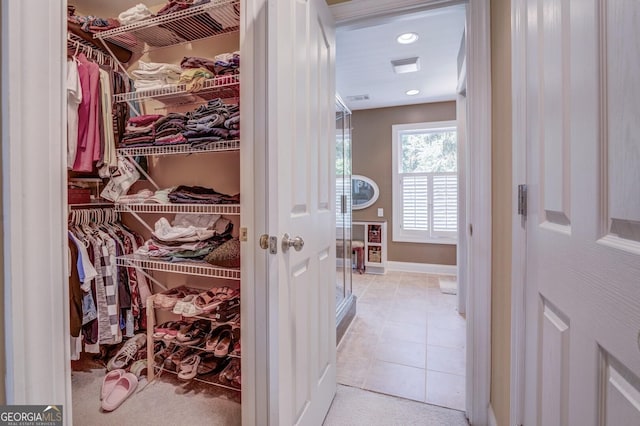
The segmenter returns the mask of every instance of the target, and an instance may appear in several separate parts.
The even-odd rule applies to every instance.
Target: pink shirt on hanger
[[[99,92],[99,66],[91,62],[82,54],[78,55],[80,80],[83,87],[83,99],[79,109],[79,128],[78,149],[73,169],[74,171],[91,172],[93,168],[93,162],[100,158],[100,134],[99,121],[101,118],[99,111],[99,105],[100,99]],[[86,122],[86,131],[83,135],[84,125]],[[85,80],[83,80],[83,74],[85,74]]]

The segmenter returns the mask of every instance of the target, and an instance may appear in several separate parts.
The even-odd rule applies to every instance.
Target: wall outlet
[[[380,217],[384,217],[383,208],[378,208],[377,211],[377,216]]]

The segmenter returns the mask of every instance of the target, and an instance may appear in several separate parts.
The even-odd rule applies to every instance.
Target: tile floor
[[[439,286],[439,276],[433,275],[399,272],[389,272],[385,275],[353,274],[353,292],[358,297],[356,317],[338,347],[338,383],[464,411],[465,397],[465,318],[457,313],[457,296],[442,293]]]

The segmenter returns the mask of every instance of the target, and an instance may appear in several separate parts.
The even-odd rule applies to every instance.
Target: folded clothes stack
[[[193,219],[188,217],[194,215],[177,215],[172,226],[164,217],[156,222],[152,237],[136,250],[135,254],[173,262],[180,262],[190,260],[202,260],[215,249],[231,239],[232,224],[228,219],[218,216],[212,216],[216,221],[210,220],[211,225],[206,227],[195,226]],[[203,218],[195,218],[197,222]]]
[[[121,25],[125,25],[140,21],[154,16],[145,4],[140,3],[135,6],[130,8],[119,14],[118,19]]]
[[[179,83],[182,70],[180,66],[166,63],[159,63],[139,61],[138,68],[131,73],[135,80],[134,84],[137,91],[143,91],[156,90],[174,86]]]
[[[234,140],[240,138],[240,113],[238,105],[227,105],[219,98],[210,101],[191,112],[185,113],[170,113],[164,116],[160,115],[143,115],[129,119],[126,130],[119,143],[119,147],[167,146],[185,144],[195,148],[203,148],[213,143],[225,140]]]
[[[216,75],[233,75],[239,73],[240,61],[240,55],[238,51],[231,53],[226,53],[215,56],[214,69]]]
[[[89,33],[92,33],[104,31],[119,27],[121,23],[117,20],[112,18],[102,18],[89,15],[90,16],[85,16],[75,15],[75,9],[73,14],[67,16],[68,22],[72,22],[80,25],[82,30]]]
[[[239,126],[239,105],[225,105],[221,99],[214,99],[201,106],[190,114],[186,126],[186,131],[182,133],[188,140],[194,146],[227,139],[237,139],[240,137]]]
[[[182,185],[177,187],[169,193],[168,197],[171,203],[180,204],[239,204],[240,200],[238,194],[232,196],[218,192],[210,188],[198,186],[190,186]]]
[[[155,138],[154,123],[163,116],[160,115],[140,115],[142,116],[133,117],[128,120],[125,132],[120,141],[120,147],[137,146],[146,146],[153,145]]]

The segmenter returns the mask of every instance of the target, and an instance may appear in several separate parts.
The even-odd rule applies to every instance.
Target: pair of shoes
[[[198,294],[198,291],[188,288],[184,286],[181,286],[176,288],[170,289],[160,293],[156,294],[153,300],[155,308],[166,309],[172,309],[176,304],[179,300],[185,297],[190,294]]]
[[[213,352],[215,357],[223,357],[233,350],[233,333],[230,325],[221,325],[212,331],[211,335],[206,339],[205,348],[205,352]]]
[[[195,345],[200,342],[210,332],[211,328],[211,321],[202,319],[194,322],[180,329],[176,337],[177,341],[184,345]]]
[[[144,347],[146,343],[146,335],[143,333],[139,333],[125,342],[121,349],[116,354],[107,364],[107,371],[111,371],[117,369],[124,369],[131,361],[135,359],[136,355],[140,349]]]
[[[220,382],[227,385],[231,385],[240,386],[241,382],[241,367],[240,360],[235,357],[219,375]]]
[[[181,315],[187,317],[191,317],[199,315],[203,312],[196,307],[193,302],[198,295],[191,294],[186,296],[177,302],[174,307],[172,312],[176,314]]]
[[[194,306],[204,312],[210,312],[224,301],[240,297],[239,296],[239,291],[226,286],[219,288],[213,288],[197,296],[193,302]]]
[[[232,322],[238,320],[240,317],[240,298],[234,298],[223,302],[214,309],[210,315],[213,318],[222,323],[227,322]]]
[[[223,370],[229,362],[229,358],[221,358],[217,357],[212,353],[203,353],[200,357],[200,362],[197,368],[197,375],[201,375],[216,374]]]
[[[183,358],[180,362],[178,366],[179,371],[178,374],[178,378],[184,380],[190,380],[194,378],[197,374],[198,367],[201,359],[199,354],[194,353]]]
[[[138,384],[138,379],[135,374],[129,373],[122,369],[116,369],[109,372],[104,378],[101,391],[102,409],[105,411],[112,411],[119,407],[124,401],[128,397],[134,392]]]

